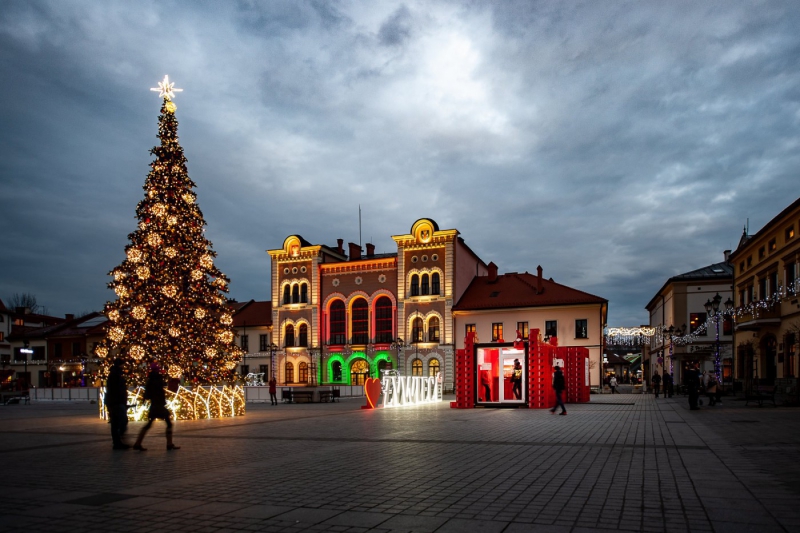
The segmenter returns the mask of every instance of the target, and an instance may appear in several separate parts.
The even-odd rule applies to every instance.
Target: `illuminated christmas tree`
[[[150,151],[155,157],[144,185],[145,197],[137,206],[138,229],[129,235],[129,244],[125,247],[126,259],[108,274],[114,277],[108,286],[116,292],[117,299],[106,304],[105,313],[109,320],[104,341],[97,347],[97,354],[110,364],[113,355],[123,358],[130,384],[143,384],[151,362],[156,362],[173,378],[184,377],[190,384],[216,384],[231,381],[242,351],[233,344],[232,314],[226,298],[228,279],[214,264],[215,253],[209,240],[204,237],[205,222],[193,191],[195,185],[188,175],[184,153],[177,136],[178,123],[175,116],[174,85],[166,76],[156,90],[163,99],[159,121],[160,144]]]

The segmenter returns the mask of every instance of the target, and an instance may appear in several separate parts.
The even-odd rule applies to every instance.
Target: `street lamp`
[[[710,299],[706,302],[705,307],[708,315],[713,315],[715,326],[715,341],[714,364],[714,370],[717,382],[722,384],[722,380],[719,329],[719,319],[721,314],[719,311],[722,298],[718,292],[713,299]],[[733,307],[733,302],[729,296],[725,303],[726,312],[730,312]]]
[[[270,378],[274,380],[276,375],[275,372],[275,352],[278,347],[273,341],[270,345]]]

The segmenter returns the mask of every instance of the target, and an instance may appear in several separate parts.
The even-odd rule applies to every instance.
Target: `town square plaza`
[[[689,412],[686,398],[658,399],[646,394],[592,395],[590,404],[568,405],[568,416],[553,416],[545,409],[451,409],[448,402],[406,408],[362,410],[363,400],[344,398],[339,403],[278,405],[248,404],[246,417],[175,422],[175,441],[182,449],[166,451],[163,422],[157,421],[145,440],[146,451],[112,450],[108,425],[98,417],[97,404],[52,401],[0,406],[0,453],[3,476],[0,504],[0,530],[12,532],[45,531],[175,531],[510,532],[651,531],[800,531],[800,408],[760,407],[726,398],[723,405]],[[142,423],[130,423],[128,438],[131,443]]]

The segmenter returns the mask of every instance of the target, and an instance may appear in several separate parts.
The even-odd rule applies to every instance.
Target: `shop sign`
[[[440,402],[441,398],[439,394],[439,372],[434,376],[425,377],[421,376],[401,376],[394,370],[384,371],[381,384],[383,395],[383,408],[400,407]]]

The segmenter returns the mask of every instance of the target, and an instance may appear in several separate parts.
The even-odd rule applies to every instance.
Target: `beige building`
[[[603,334],[608,312],[608,303],[606,299],[565,286],[544,278],[542,268],[538,267],[536,275],[526,273],[509,273],[498,275],[497,265],[490,263],[486,273],[475,277],[453,309],[455,327],[456,349],[462,349],[467,332],[477,332],[477,343],[504,342],[514,342],[518,331],[523,339],[528,339],[529,331],[538,330],[543,341],[557,340],[558,346],[586,347],[589,351],[590,385],[594,388],[599,386],[601,377],[603,346]]]
[[[734,282],[735,292],[736,318],[734,345],[736,353],[736,377],[747,391],[753,384],[778,385],[777,393],[797,395],[798,358],[798,337],[800,333],[800,302],[798,298],[799,283],[800,241],[798,234],[800,227],[800,198],[770,221],[754,235],[743,234],[738,246],[730,257],[735,270]]]
[[[730,251],[726,251],[722,262],[716,263],[669,278],[646,306],[649,316],[649,326],[657,330],[649,345],[645,345],[643,353],[643,377],[649,384],[653,374],[671,374],[676,385],[684,382],[684,374],[691,365],[697,365],[701,370],[714,371],[717,351],[719,355],[723,384],[729,384],[732,379],[732,345],[733,321],[724,314],[726,301],[732,303],[733,268],[729,261]],[[706,304],[718,296],[718,315],[706,309]]]

